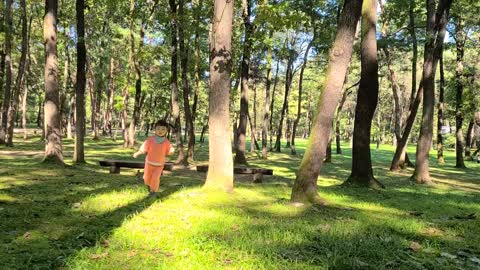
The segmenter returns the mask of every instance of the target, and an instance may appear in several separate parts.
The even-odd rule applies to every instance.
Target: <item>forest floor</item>
[[[233,195],[208,193],[201,188],[206,175],[187,169],[180,169],[164,175],[161,180],[161,194],[155,198],[149,198],[144,186],[136,182],[136,170],[123,169],[120,175],[109,174],[108,169],[97,165],[98,159],[131,159],[132,149],[122,149],[120,141],[114,142],[107,138],[99,141],[86,140],[86,153],[87,165],[60,167],[40,163],[44,146],[38,136],[25,141],[18,139],[14,149],[0,146],[0,269],[470,269],[480,269],[480,164],[467,162],[468,169],[454,169],[454,151],[446,151],[446,164],[438,165],[432,150],[431,173],[436,185],[426,187],[409,182],[412,168],[400,173],[392,173],[388,169],[394,148],[390,146],[372,147],[375,177],[386,186],[386,190],[376,190],[338,186],[349,176],[351,151],[345,144],[342,155],[333,154],[333,163],[325,165],[318,182],[320,195],[330,203],[327,207],[293,205],[288,202],[300,156],[291,156],[288,149],[283,149],[283,153],[269,153],[269,160],[262,160],[257,153],[249,153],[248,158],[249,164],[274,169],[274,175],[266,177],[263,184],[253,184],[250,176],[237,176]],[[204,163],[207,158],[208,143],[197,144],[197,160]],[[70,165],[74,141],[65,140],[66,162]],[[306,140],[297,140],[297,148],[302,155]]]

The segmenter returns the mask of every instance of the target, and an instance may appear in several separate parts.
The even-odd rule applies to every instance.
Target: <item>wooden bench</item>
[[[113,174],[118,174],[120,173],[120,169],[121,167],[130,168],[138,168],[143,169],[145,165],[145,162],[141,161],[129,160],[103,160],[99,161],[100,166],[109,167],[110,167],[110,173]],[[173,167],[173,163],[166,162],[164,166],[164,170],[168,171],[172,171]]]
[[[252,174],[253,176],[253,182],[256,183],[261,183],[263,180],[263,175],[273,175],[273,170],[271,169],[257,168],[251,168],[235,167],[234,170],[234,174]],[[208,170],[208,165],[197,165],[196,168],[198,172],[207,172]]]

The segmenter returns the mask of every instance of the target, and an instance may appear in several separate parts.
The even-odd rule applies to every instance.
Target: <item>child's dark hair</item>
[[[169,128],[170,125],[164,120],[160,120],[155,123],[155,127],[164,126],[168,128]]]

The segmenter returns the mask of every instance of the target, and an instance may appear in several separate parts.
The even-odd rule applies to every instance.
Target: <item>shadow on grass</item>
[[[126,175],[113,175],[102,172],[97,172],[98,167],[93,165],[58,167],[32,162],[31,158],[15,159],[14,162],[0,158],[0,163],[8,164],[0,176],[0,269],[52,269],[63,267],[67,259],[82,249],[94,246],[110,236],[114,230],[122,225],[128,218],[141,212],[157,201],[165,199],[185,186],[196,186],[199,182],[183,181],[181,185],[164,185],[168,187],[155,198],[149,198],[144,186],[136,183],[135,177]],[[80,211],[84,203],[99,196],[107,196],[114,193],[113,201],[107,202],[115,205],[104,211]],[[122,193],[133,194],[128,201],[115,202],[115,196]],[[163,182],[170,182],[167,175]]]

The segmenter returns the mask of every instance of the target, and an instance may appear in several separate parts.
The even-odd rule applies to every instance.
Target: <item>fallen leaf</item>
[[[31,237],[31,232],[26,231],[28,232],[24,233],[23,238],[28,239],[32,238]]]
[[[240,229],[239,225],[235,224],[234,224],[231,226],[231,230],[234,231],[238,231]]]
[[[79,202],[75,203],[71,206],[74,208],[80,208],[82,204]]]
[[[458,256],[445,252],[443,252],[439,254],[443,257],[445,257],[451,259],[456,259],[457,257]]]
[[[228,258],[223,260],[223,264],[229,264],[233,263],[233,260]]]
[[[137,255],[137,251],[135,250],[130,251],[127,255],[128,257],[132,257],[136,255]]]
[[[109,241],[106,239],[105,239],[101,241],[101,245],[104,247],[109,247],[110,245]]]
[[[105,253],[97,254],[92,254],[88,256],[89,258],[90,259],[95,260],[107,257],[108,255],[108,254],[106,251]]]
[[[421,245],[418,242],[412,241],[410,244],[409,248],[413,251],[416,252],[420,250],[421,249]]]

